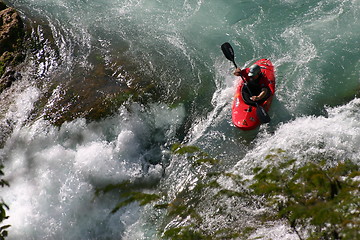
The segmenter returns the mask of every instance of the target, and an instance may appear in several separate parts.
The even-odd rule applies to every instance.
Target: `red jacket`
[[[262,71],[261,74],[259,81],[259,85],[261,88],[266,87],[270,84],[269,80],[266,77]],[[249,83],[250,79],[250,77],[248,75],[250,69],[248,68],[244,68],[246,69],[241,70],[241,74],[243,78],[244,78],[247,83]]]

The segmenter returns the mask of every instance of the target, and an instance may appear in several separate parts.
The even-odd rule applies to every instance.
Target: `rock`
[[[19,41],[22,41],[24,34],[24,26],[20,17],[16,10],[12,8],[7,8],[1,11],[0,12],[0,54],[2,54],[7,51],[11,52],[15,50],[19,47]]]
[[[25,34],[24,25],[19,15],[15,9],[7,6],[0,0],[0,78],[0,93],[5,89],[11,86],[11,83],[16,79],[15,75],[16,71],[14,70],[17,65],[24,60],[23,47],[24,38]]]
[[[0,11],[1,11],[7,8],[6,4],[4,2],[0,1]]]

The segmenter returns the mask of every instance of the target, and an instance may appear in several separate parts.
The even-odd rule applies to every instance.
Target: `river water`
[[[16,8],[26,22],[31,35],[32,44],[21,74],[22,78],[1,95],[1,142],[0,155],[5,166],[5,176],[11,187],[1,189],[1,196],[10,207],[7,223],[11,224],[9,239],[157,239],[156,228],[169,222],[161,222],[163,213],[133,203],[113,214],[108,214],[119,201],[117,193],[96,197],[93,190],[107,184],[139,179],[144,183],[144,191],[153,192],[164,189],[174,196],[181,191],[182,187],[195,181],[194,171],[185,157],[171,155],[170,148],[176,142],[197,146],[220,161],[218,168],[245,175],[252,166],[268,164],[264,158],[275,149],[282,149],[301,163],[321,158],[328,159],[329,165],[346,158],[360,163],[360,100],[357,96],[360,90],[360,0],[239,0],[167,0],[7,0],[7,4]],[[237,129],[231,124],[231,101],[238,79],[232,75],[233,65],[223,57],[220,46],[225,40],[232,44],[238,65],[245,67],[260,58],[270,58],[276,69],[277,92],[270,113],[272,122],[248,133]],[[225,216],[211,219],[213,209],[209,207],[205,225],[214,229],[229,226],[234,228],[249,218],[251,207],[246,214],[243,206],[232,206],[231,210],[237,218],[232,222]],[[298,239],[283,224],[277,222],[271,227],[258,229],[251,237],[283,239]],[[136,93],[140,96],[118,103],[115,98],[119,92],[130,95]],[[233,202],[224,200],[229,207]]]

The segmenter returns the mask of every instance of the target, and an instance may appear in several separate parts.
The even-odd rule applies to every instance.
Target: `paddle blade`
[[[225,43],[221,45],[221,50],[222,48],[223,53],[228,60],[232,61],[235,67],[236,69],[237,67],[237,66],[234,59],[234,51],[231,45],[229,44],[231,43],[226,42]]]
[[[222,51],[227,59],[233,62],[234,62],[234,51],[231,45],[229,44],[231,43],[226,42],[221,45],[221,47]]]
[[[269,116],[263,107],[259,106],[258,106],[256,110],[257,115],[261,123],[269,123],[271,119],[270,118]]]

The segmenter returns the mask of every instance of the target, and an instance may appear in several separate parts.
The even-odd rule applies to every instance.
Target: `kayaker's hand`
[[[240,68],[236,68],[234,72],[235,77],[236,76],[240,76],[241,74],[241,69]]]
[[[249,98],[253,101],[257,101],[261,100],[265,97],[268,90],[265,88],[264,88],[262,92],[257,96],[253,96]]]
[[[258,101],[259,99],[259,97],[257,96],[253,96],[249,98],[253,101]]]

